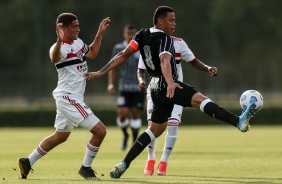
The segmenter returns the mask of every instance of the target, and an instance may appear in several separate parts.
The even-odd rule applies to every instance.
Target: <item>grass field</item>
[[[227,126],[181,126],[179,132],[179,137],[172,155],[169,161],[167,176],[158,176],[155,174],[150,177],[144,176],[143,171],[147,156],[146,151],[143,151],[137,159],[133,161],[128,171],[123,175],[121,179],[116,180],[109,178],[109,172],[116,164],[120,162],[126,153],[120,150],[121,133],[120,130],[114,127],[109,127],[106,138],[93,164],[93,167],[101,178],[101,181],[94,181],[94,183],[107,184],[116,183],[158,184],[171,183],[175,184],[186,183],[249,183],[282,183],[282,126],[253,126],[250,132],[246,133],[241,133],[234,128]],[[51,128],[0,128],[0,183],[22,183],[27,184],[48,183],[66,183],[70,184],[77,183],[93,183],[92,181],[86,181],[77,174],[77,172],[82,162],[85,150],[85,146],[90,135],[91,134],[82,129],[75,129],[68,141],[53,150],[33,166],[34,172],[29,174],[28,180],[24,181],[18,179],[18,169],[16,161],[18,157],[26,157],[45,136],[52,133],[55,130]],[[157,155],[157,159],[160,159],[165,135],[158,139]]]

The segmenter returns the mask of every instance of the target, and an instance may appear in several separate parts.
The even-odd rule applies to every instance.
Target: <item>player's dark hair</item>
[[[72,24],[72,20],[73,21],[78,19],[77,16],[71,13],[64,13],[60,14],[57,18],[56,24],[61,23],[64,25],[62,26],[67,26]]]
[[[158,22],[158,18],[160,18],[164,19],[167,15],[168,12],[174,12],[174,11],[171,7],[167,6],[159,6],[155,11],[153,18],[153,23],[155,26]]]
[[[136,30],[137,29],[134,25],[130,24],[128,24],[124,26],[124,30]]]

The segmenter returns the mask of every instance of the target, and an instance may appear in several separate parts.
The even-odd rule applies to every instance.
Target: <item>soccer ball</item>
[[[256,112],[260,110],[263,106],[263,98],[262,96],[258,91],[254,90],[248,90],[246,91],[241,95],[240,100],[240,105],[244,112],[246,109],[250,104],[250,103],[255,102],[255,108],[254,112]]]

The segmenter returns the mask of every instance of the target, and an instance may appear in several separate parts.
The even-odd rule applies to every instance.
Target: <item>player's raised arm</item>
[[[60,49],[61,51],[61,44],[64,36],[63,27],[62,29],[63,24],[62,23],[58,23],[56,27],[57,41],[54,46],[53,50],[50,55],[51,62],[55,64],[56,63],[61,59],[61,54]]]
[[[210,73],[209,74],[213,77],[216,77],[217,75],[217,68],[215,67],[209,66],[205,64],[196,58],[189,63],[195,68],[202,71],[206,71]]]
[[[103,33],[104,33],[109,25],[110,20],[111,21],[109,17],[108,17],[104,19],[103,19],[100,24],[96,36],[94,40],[89,46],[89,50],[87,54],[86,55],[87,58],[91,58],[91,59],[95,58],[98,54],[101,44],[102,38]]]
[[[119,53],[114,57],[103,67],[97,72],[88,72],[84,75],[87,80],[88,80],[101,77],[102,76],[109,72],[111,70],[116,68],[127,60],[136,50],[134,50],[130,45],[126,47],[126,49]]]

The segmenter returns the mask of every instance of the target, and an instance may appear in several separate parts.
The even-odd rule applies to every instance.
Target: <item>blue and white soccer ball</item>
[[[244,112],[249,105],[251,104],[249,103],[255,102],[255,111],[253,112],[256,112],[260,110],[263,106],[263,98],[262,96],[258,91],[254,90],[248,90],[246,91],[241,95],[240,100],[240,105]]]

